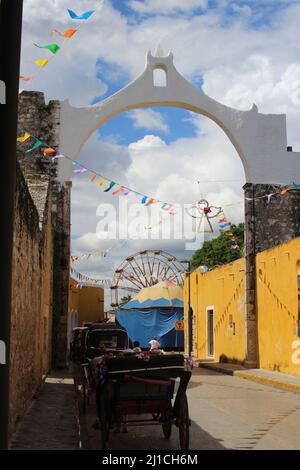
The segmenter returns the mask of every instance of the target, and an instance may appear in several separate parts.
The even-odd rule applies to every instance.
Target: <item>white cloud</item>
[[[129,151],[144,151],[151,150],[156,148],[160,149],[166,146],[165,142],[158,136],[152,135],[145,135],[143,138],[136,142],[131,143],[128,147]]]
[[[207,8],[208,0],[190,0],[186,1],[182,0],[142,0],[144,1],[136,0],[130,0],[128,3],[130,7],[140,13],[153,14],[170,14],[176,12],[186,12],[191,11],[197,8],[201,8],[203,9]]]
[[[252,10],[250,6],[248,5],[239,5],[235,3],[234,3],[230,5],[232,9],[235,13],[242,14],[248,16],[252,14]]]
[[[169,131],[168,125],[164,122],[162,114],[157,111],[150,109],[138,109],[132,111],[129,115],[133,122],[135,128],[145,129],[151,131],[159,130],[165,133]]]

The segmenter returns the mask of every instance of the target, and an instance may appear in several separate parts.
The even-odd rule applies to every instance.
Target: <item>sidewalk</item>
[[[300,393],[300,377],[289,375],[283,373],[267,371],[262,369],[247,369],[242,366],[236,364],[224,363],[216,363],[203,361],[198,363],[199,367],[211,370],[220,373],[235,376],[256,382],[261,384],[266,385],[296,393]]]
[[[53,371],[46,379],[32,403],[27,413],[20,422],[16,432],[12,438],[10,448],[16,450],[79,450],[79,429],[75,396],[74,382],[71,374],[67,371]]]

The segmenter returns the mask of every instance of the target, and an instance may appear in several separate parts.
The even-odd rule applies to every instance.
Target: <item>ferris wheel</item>
[[[185,271],[184,265],[173,256],[163,251],[146,250],[137,253],[126,258],[117,269],[113,278],[111,288],[111,305],[114,309],[124,304],[137,294],[141,289],[153,286],[159,282],[168,280],[175,285],[181,285],[183,282],[183,275]]]

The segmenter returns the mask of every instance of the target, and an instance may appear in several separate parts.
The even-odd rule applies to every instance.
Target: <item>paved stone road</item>
[[[11,449],[20,450],[79,450],[79,431],[77,407],[77,403],[75,399],[75,389],[72,377],[67,371],[53,371],[42,386],[26,415],[19,425],[11,443]]]
[[[213,449],[217,450],[236,449],[300,449],[300,395],[257,384],[237,377],[233,377],[216,373],[202,369],[195,369],[188,392],[189,403],[192,425],[190,429],[191,437],[191,448],[196,450]],[[177,428],[174,428],[170,441],[164,439],[160,427],[129,428],[128,434],[112,434],[109,443],[109,449],[113,450],[138,449],[179,449]],[[95,409],[92,402],[83,424],[83,430],[86,436],[85,446],[94,449],[99,449],[100,436],[98,430],[94,429],[95,417]]]

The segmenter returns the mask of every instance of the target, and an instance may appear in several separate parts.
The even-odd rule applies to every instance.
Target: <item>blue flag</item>
[[[80,15],[78,15],[73,11],[69,9],[68,10],[69,14],[72,19],[82,20],[86,20],[90,18],[90,17],[94,12],[96,10],[91,10],[84,13]]]

